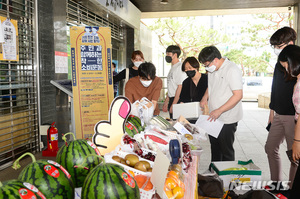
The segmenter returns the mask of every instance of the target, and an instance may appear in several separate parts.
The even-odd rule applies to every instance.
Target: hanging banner
[[[0,16],[1,25],[0,30],[0,40],[4,41],[3,42],[2,45],[0,52],[0,60],[15,61],[19,61],[19,57],[18,38],[18,28],[17,21],[3,17]]]
[[[112,80],[111,63],[111,30],[107,27],[78,27],[74,26],[70,28],[71,50],[72,79],[73,95],[75,119],[76,135],[77,139],[91,138],[93,136],[95,124],[101,120],[107,120],[110,104],[114,97]]]

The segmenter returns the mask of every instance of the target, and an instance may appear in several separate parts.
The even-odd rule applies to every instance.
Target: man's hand
[[[162,108],[163,112],[168,112],[168,103],[166,103],[166,100],[163,105],[163,110]]]
[[[216,121],[216,118],[217,120],[222,113],[219,109],[217,109],[213,111],[209,114],[209,118],[207,120],[211,121],[209,122]]]
[[[293,153],[292,156],[294,161],[298,160],[299,158],[300,160],[300,142],[294,141],[293,146],[292,144],[292,149]]]

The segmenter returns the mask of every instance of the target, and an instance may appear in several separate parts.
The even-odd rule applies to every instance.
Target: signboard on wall
[[[107,27],[80,27],[74,26],[70,28],[71,50],[72,82],[75,119],[76,135],[76,139],[91,138],[94,133],[94,125],[101,120],[107,120],[110,104],[114,97],[113,90],[111,64],[111,30]]]
[[[15,20],[9,19],[5,17],[0,16],[0,22],[1,20],[0,27],[0,41],[2,45],[1,44],[0,53],[0,60],[11,61],[19,61],[19,53],[18,34],[18,28],[17,21]]]

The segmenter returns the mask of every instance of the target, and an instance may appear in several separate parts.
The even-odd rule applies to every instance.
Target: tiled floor
[[[244,114],[243,120],[239,122],[238,127],[236,134],[236,139],[234,143],[235,150],[236,160],[247,160],[252,159],[254,163],[260,167],[262,171],[262,180],[270,181],[269,169],[267,157],[264,150],[264,146],[268,133],[265,128],[266,127],[269,113],[269,110],[267,109],[258,108],[258,104],[251,102],[243,102],[243,106]],[[210,144],[208,140],[202,142],[203,152],[200,159],[199,166],[199,173],[202,173],[207,170],[210,163]],[[283,143],[280,150],[282,157],[283,180],[288,180],[289,165],[289,161],[285,153],[287,144]],[[7,169],[0,171],[0,181],[4,181],[17,178],[18,174],[22,169],[16,171],[8,167]],[[31,161],[29,157],[21,161],[21,163],[24,166],[28,164]],[[35,155],[37,159],[43,158],[40,153]],[[162,112],[161,115],[165,117],[169,115]],[[56,158],[51,158],[54,160]]]
[[[258,104],[253,102],[243,102],[243,107],[244,113],[243,120],[238,123],[238,128],[236,134],[236,138],[234,144],[236,160],[240,160],[244,161],[247,160],[252,159],[255,164],[261,168],[262,172],[262,181],[270,181],[270,174],[268,162],[266,152],[265,154],[264,146],[267,138],[268,132],[265,128],[267,125],[269,114],[269,109],[258,108]],[[210,145],[209,141],[205,141],[202,146],[204,150],[201,156],[199,166],[199,173],[206,171],[210,162]],[[288,176],[290,163],[286,155],[286,144],[285,142],[280,146],[280,151],[282,159],[283,180],[288,180]]]

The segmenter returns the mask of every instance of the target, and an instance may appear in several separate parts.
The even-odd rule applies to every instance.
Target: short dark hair
[[[220,51],[214,46],[208,46],[204,48],[203,48],[199,54],[198,58],[199,62],[203,64],[204,63],[208,61],[210,62],[214,60],[216,58],[221,59],[222,57]]]
[[[188,63],[194,68],[198,70],[199,70],[200,65],[199,64],[198,60],[194,57],[187,57],[182,64],[182,71],[185,71],[185,67],[186,63]]]
[[[116,68],[116,64],[113,62],[112,61],[113,68]]]
[[[167,47],[166,52],[170,52],[174,54],[176,53],[177,54],[177,58],[180,56],[181,52],[181,50],[179,46],[175,45],[171,45]]]
[[[282,50],[278,57],[278,61],[284,62],[288,62],[288,71],[291,75],[296,76],[298,76],[300,73],[300,47],[296,45],[288,45]]]
[[[283,43],[290,43],[288,42],[293,41],[293,44],[295,44],[295,40],[297,39],[297,34],[294,29],[293,29],[289,27],[284,27],[282,28],[277,30],[270,38],[270,44],[274,46],[275,45],[279,45]]]
[[[141,64],[138,69],[138,75],[141,77],[148,79],[148,75],[150,78],[150,79],[154,80],[156,73],[156,69],[154,65],[150,62],[145,62]]]

